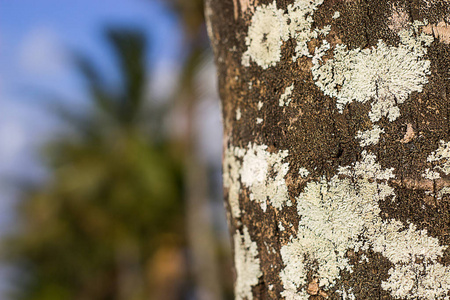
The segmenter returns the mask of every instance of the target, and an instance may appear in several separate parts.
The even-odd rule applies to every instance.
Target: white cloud
[[[26,142],[24,128],[19,124],[13,120],[9,119],[0,121],[0,163],[12,161],[17,154],[25,147]]]
[[[18,54],[19,64],[21,68],[25,71],[35,75],[57,75],[61,73],[67,64],[67,57],[65,52],[56,33],[51,29],[44,27],[39,27],[32,30],[26,34],[19,48]]]
[[[23,99],[12,91],[0,86],[0,105],[1,109],[0,116],[0,178],[4,177],[19,176],[23,175],[27,178],[33,177],[36,167],[39,165],[35,157],[38,147],[46,137],[45,133],[50,128],[51,124],[44,112],[39,110],[37,105],[32,105],[28,102],[22,101]],[[0,82],[5,77],[0,75]]]

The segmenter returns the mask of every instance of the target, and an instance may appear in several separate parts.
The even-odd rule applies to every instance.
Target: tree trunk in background
[[[450,98],[450,2],[443,0],[377,1],[327,0],[206,0],[206,11],[209,33],[215,53],[223,111],[224,133],[224,190],[234,250],[236,299],[450,299],[450,168]]]
[[[195,108],[198,103],[199,96],[196,92],[195,84],[191,82],[195,77],[199,64],[196,51],[193,50],[188,62],[191,66],[186,67],[187,79],[189,81],[182,90],[183,93],[182,102],[186,107],[185,150],[186,154],[185,169],[185,177],[186,185],[185,189],[186,205],[186,228],[190,253],[190,257],[192,273],[195,284],[195,298],[199,300],[222,300],[222,287],[219,280],[218,263],[215,246],[216,244],[213,234],[213,224],[211,216],[211,206],[208,196],[209,191],[208,186],[209,180],[207,176],[207,169],[205,164],[201,161],[198,146],[198,132],[195,130],[194,123],[196,115]]]

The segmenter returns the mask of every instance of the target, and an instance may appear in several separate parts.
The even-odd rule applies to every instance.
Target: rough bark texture
[[[206,0],[206,13],[209,32],[216,59],[224,126],[224,187],[231,235],[235,244],[236,299],[449,299],[450,293],[450,68],[450,5],[446,0],[377,1],[327,0]]]

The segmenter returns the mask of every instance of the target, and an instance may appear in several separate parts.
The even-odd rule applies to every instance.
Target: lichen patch
[[[245,299],[249,300],[253,299],[252,287],[257,285],[262,274],[260,267],[260,260],[258,257],[258,247],[256,242],[252,241],[247,227],[243,226],[243,235],[237,230],[234,236],[234,259],[236,271],[235,296],[236,300],[241,300]]]
[[[362,131],[358,131],[357,136],[356,134],[356,139],[359,139],[360,141],[359,143],[361,147],[365,147],[370,145],[374,145],[378,143],[380,138],[380,134],[385,132],[379,126],[375,124],[371,130]]]
[[[405,101],[412,92],[421,92],[424,84],[428,82],[427,76],[430,72],[430,61],[424,58],[427,51],[426,47],[432,42],[432,37],[423,33],[419,35],[417,31],[420,23],[416,23],[409,29],[399,31],[400,43],[398,47],[388,46],[381,39],[375,48],[348,50],[346,45],[336,45],[333,58],[324,63],[320,60],[329,48],[326,43],[316,49],[312,70],[315,83],[326,95],[337,98],[337,109],[342,112],[347,104],[355,101],[363,103],[370,101],[372,106],[368,116],[373,123],[386,116],[389,121],[395,121],[401,114],[397,104]]]
[[[319,288],[326,289],[332,288],[340,277],[340,271],[352,272],[353,267],[347,257],[347,251],[371,250],[382,254],[394,265],[389,271],[389,278],[382,282],[382,288],[390,292],[394,298],[419,299],[445,299],[450,289],[450,268],[439,263],[447,246],[442,246],[438,239],[429,236],[426,230],[420,230],[413,224],[405,224],[395,219],[383,220],[380,215],[379,201],[383,201],[394,195],[394,189],[387,184],[394,176],[392,169],[382,169],[373,155],[364,151],[362,160],[350,166],[341,168],[339,174],[334,176],[329,180],[323,177],[319,182],[309,182],[297,199],[297,207],[300,218],[297,235],[281,248],[281,255],[285,267],[279,274],[285,290],[282,294],[288,300],[303,299],[308,290],[307,275],[310,271],[318,281]],[[349,300],[352,296],[347,295]]]
[[[382,288],[391,292],[392,296],[397,299],[423,299],[428,300],[441,299],[446,300],[450,299],[447,295],[450,290],[450,268],[444,266],[440,264],[431,264],[424,262],[426,263],[421,263],[399,264],[389,270],[389,280],[382,283]]]
[[[300,167],[299,170],[299,175],[303,178],[309,177],[308,176],[310,173],[306,168],[302,167]]]
[[[347,290],[343,287],[342,286],[342,290],[337,290],[336,292],[341,295],[342,300],[356,300],[356,298],[354,294],[353,295],[353,290],[354,289],[350,288]]]
[[[243,151],[237,147],[232,147],[232,146],[224,150],[223,161],[223,182],[224,188],[228,189],[228,201],[230,208],[231,214],[233,218],[239,218],[241,214],[241,210],[239,204],[239,194],[241,189],[240,178],[241,161],[238,159],[243,156]]]
[[[267,146],[263,145],[256,145],[249,143],[248,149],[243,157],[241,176],[242,183],[250,190],[250,199],[261,204],[261,208],[265,211],[267,207],[267,202],[277,209],[282,209],[283,205],[291,206],[292,204],[289,198],[287,186],[285,181],[285,177],[289,170],[289,163],[283,160],[289,155],[287,150],[271,153],[267,151]]]
[[[321,34],[325,35],[329,32],[330,28],[329,26],[320,30],[316,29],[312,31],[313,15],[318,6],[322,4],[324,0],[297,0],[292,4],[288,6],[287,20],[289,20],[288,31],[289,29],[289,34],[296,42],[295,55],[293,58],[294,62],[300,57],[304,56],[311,57],[307,44],[310,40],[316,38]]]
[[[376,156],[373,154],[365,150],[361,152],[362,160],[356,162],[353,166],[339,167],[339,174],[344,175],[351,177],[355,177],[370,178],[381,180],[388,180],[395,177],[394,173],[393,175],[394,168],[385,169],[383,170],[380,165],[376,161]]]
[[[263,145],[256,145],[250,143],[247,149],[231,146],[224,150],[223,165],[223,180],[224,186],[228,191],[228,202],[230,206],[231,213],[234,218],[239,218],[241,214],[239,203],[239,195],[241,190],[242,184],[250,190],[250,200],[258,202],[263,210],[266,211],[268,203],[280,210],[284,205],[291,206],[292,204],[289,198],[288,191],[285,179],[289,169],[289,163],[283,161],[288,155],[288,151],[279,151],[276,153],[271,153],[267,151],[267,146]]]
[[[263,106],[263,102],[262,101],[258,101],[257,107],[259,111],[260,110],[261,110]]]
[[[284,294],[287,300],[297,299],[293,296],[288,299],[288,295],[295,295],[300,289],[301,293],[307,292],[305,288],[308,270],[314,272],[321,288],[329,288],[333,286],[338,278],[341,270],[351,271],[352,267],[346,257],[346,250],[352,248],[358,250],[363,246],[363,242],[358,240],[359,235],[363,232],[365,220],[371,220],[379,214],[379,207],[371,204],[375,201],[370,197],[377,194],[377,183],[368,181],[360,182],[365,193],[359,194],[349,179],[341,179],[335,176],[328,182],[324,177],[318,182],[309,182],[304,190],[297,199],[298,207],[298,213],[301,217],[297,234],[289,243],[281,248],[281,254],[285,267],[280,274],[280,278],[286,291]],[[315,261],[318,265],[317,269],[309,270]]]
[[[430,170],[430,168],[428,168],[422,173],[422,177],[423,177],[430,180],[436,180],[440,178],[441,178],[439,173],[435,171]]]
[[[313,19],[313,14],[317,7],[323,3],[323,0],[297,0],[292,4],[288,5],[286,14],[283,10],[277,8],[275,0],[272,4],[258,6],[255,11],[252,18],[245,41],[247,48],[242,57],[242,65],[249,67],[251,60],[264,69],[275,65],[281,58],[281,47],[282,43],[292,37],[296,42],[294,61],[298,58],[304,56],[311,57],[307,44],[311,39],[316,38],[321,34],[326,35],[330,30],[330,26],[320,29],[312,29]]]
[[[445,175],[450,175],[450,142],[446,142],[441,139],[438,149],[432,152],[427,158],[427,162],[431,163],[434,166],[431,168],[426,168],[422,174],[422,178],[423,177],[436,183],[436,184],[431,186],[428,190],[429,194],[436,197],[438,199],[442,199],[443,195],[449,194],[450,188],[449,186],[439,184],[439,180],[441,180],[441,172]],[[437,190],[437,192],[434,191]]]
[[[433,169],[439,171],[443,172],[446,176],[450,174],[450,142],[446,142],[442,140],[441,139],[440,144],[440,145],[437,150],[432,152],[427,158],[427,162],[430,162],[436,164]]]
[[[450,187],[443,187],[442,190],[441,188],[437,194],[437,198],[439,199],[443,199],[441,198],[445,195],[449,195],[450,193]]]
[[[246,38],[247,51],[243,54],[242,63],[245,67],[250,65],[250,58],[258,65],[265,69],[276,64],[281,59],[281,45],[283,40],[287,40],[288,34],[285,16],[283,10],[277,9],[276,2],[271,3],[271,4],[258,6],[252,18],[248,31],[248,35]]]
[[[291,86],[286,87],[284,92],[281,96],[279,100],[279,106],[288,106],[292,100],[291,97],[292,93],[294,89],[294,84],[289,85]]]

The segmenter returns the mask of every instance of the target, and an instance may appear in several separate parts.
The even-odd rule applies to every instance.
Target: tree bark
[[[450,101],[450,3],[445,0],[373,1],[353,0],[206,0],[206,14],[209,33],[217,64],[224,125],[224,192],[234,250],[236,299],[450,299],[450,171]]]

